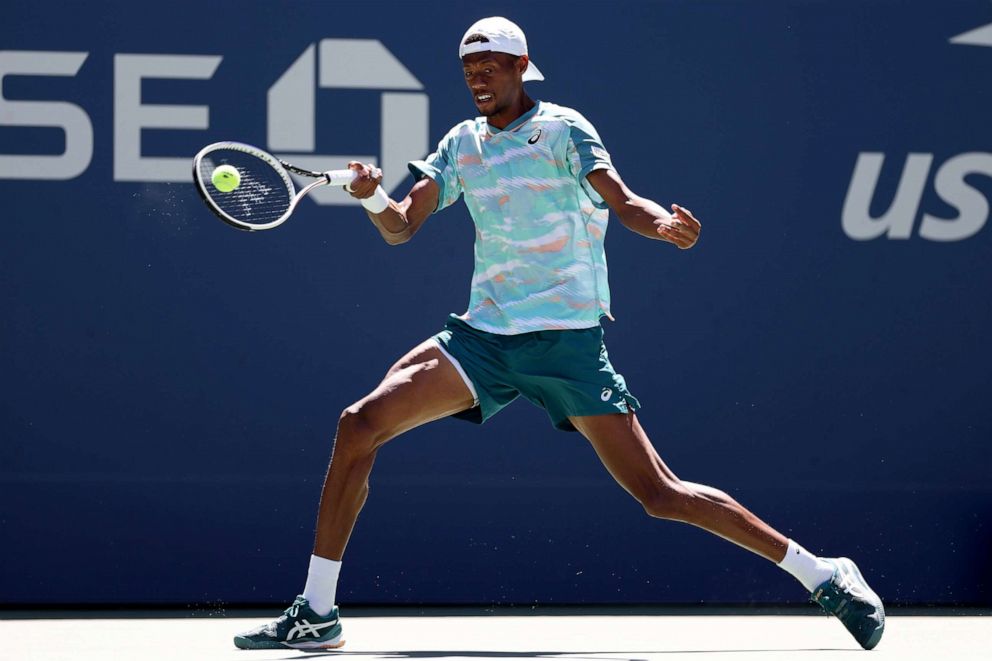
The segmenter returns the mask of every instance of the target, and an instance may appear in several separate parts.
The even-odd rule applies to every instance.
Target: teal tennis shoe
[[[293,603],[279,618],[269,623],[235,636],[234,641],[235,646],[241,649],[279,649],[284,648],[307,649],[317,649],[338,648],[344,644],[337,606],[326,616],[320,616],[310,608],[308,601],[300,594]]]
[[[811,600],[819,605],[829,614],[836,616],[864,649],[869,650],[875,647],[881,639],[885,626],[885,615],[882,601],[875,592],[870,589],[854,562],[847,558],[824,559],[835,567],[834,573],[830,580],[824,582],[813,591]]]

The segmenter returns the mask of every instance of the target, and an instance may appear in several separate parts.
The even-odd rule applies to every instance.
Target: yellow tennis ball
[[[236,168],[230,165],[220,165],[213,172],[211,178],[213,184],[220,192],[231,192],[239,187],[241,178],[240,174]]]

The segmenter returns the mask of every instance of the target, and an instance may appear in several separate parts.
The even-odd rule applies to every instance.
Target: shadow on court
[[[792,648],[788,649],[742,649],[738,650],[712,649],[633,651],[616,652],[612,651],[587,651],[583,652],[539,651],[424,650],[412,651],[370,651],[350,652],[342,650],[298,650],[310,656],[372,656],[378,658],[413,659],[472,658],[568,659],[573,660],[608,661],[648,661],[648,659],[630,655],[701,654],[732,654],[736,653],[757,654],[794,654],[804,652],[858,652],[862,650],[834,648]],[[284,657],[285,661],[300,659],[299,655]]]

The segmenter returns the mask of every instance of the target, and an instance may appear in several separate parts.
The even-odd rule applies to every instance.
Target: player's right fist
[[[382,170],[371,164],[363,164],[357,161],[352,161],[348,163],[348,168],[356,172],[358,176],[344,188],[356,199],[365,199],[370,197],[374,194],[382,179]]]

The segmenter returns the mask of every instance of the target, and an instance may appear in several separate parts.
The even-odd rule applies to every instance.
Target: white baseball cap
[[[482,19],[473,24],[466,32],[460,43],[459,52],[460,59],[468,54],[487,51],[500,52],[518,56],[528,54],[526,38],[521,28],[510,20],[496,16]],[[531,60],[522,77],[522,81],[539,81],[544,80],[544,76]]]

